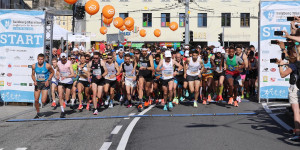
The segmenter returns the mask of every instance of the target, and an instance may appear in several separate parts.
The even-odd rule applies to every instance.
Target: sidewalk
[[[28,112],[34,111],[35,109],[34,107],[30,106],[13,106],[7,105],[9,106],[0,106],[0,121],[3,121],[15,116],[21,114]]]

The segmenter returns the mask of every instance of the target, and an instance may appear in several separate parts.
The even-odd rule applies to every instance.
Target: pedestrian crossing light
[[[183,42],[185,42],[185,32],[183,32],[182,35]]]
[[[190,31],[189,35],[190,37],[190,42],[193,42],[193,31]]]
[[[218,35],[218,41],[219,41],[221,46],[223,46],[223,34],[221,33],[219,34]]]

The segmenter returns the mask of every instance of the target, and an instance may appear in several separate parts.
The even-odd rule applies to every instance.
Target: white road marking
[[[108,150],[112,143],[113,142],[104,142],[100,149],[98,150]]]
[[[270,116],[272,119],[273,119],[284,128],[288,131],[293,130],[293,128],[288,125],[276,116],[276,114],[273,114],[272,111],[271,111],[266,103],[262,103],[262,105],[265,110]]]
[[[117,150],[125,150],[128,141],[131,133],[137,122],[139,121],[140,117],[135,117],[131,122],[127,128],[126,129],[121,139],[117,148]],[[137,115],[143,115],[155,106],[156,105],[152,105],[146,109]]]
[[[112,134],[118,134],[118,133],[122,127],[122,125],[119,125],[115,127],[111,133]]]
[[[14,150],[27,150],[26,146],[25,148],[17,148]]]
[[[280,110],[284,109],[285,111],[286,107],[277,107],[273,108],[268,108],[273,111],[274,110]]]
[[[135,113],[131,113],[127,116],[130,116],[135,115]],[[123,119],[131,119],[128,117],[126,118]]]

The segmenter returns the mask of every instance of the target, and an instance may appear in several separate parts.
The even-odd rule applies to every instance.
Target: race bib
[[[143,67],[147,67],[147,63],[141,63],[142,68]]]
[[[169,77],[173,75],[173,71],[171,70],[165,70],[164,69],[163,74],[165,77]]]
[[[190,67],[191,73],[193,74],[197,74],[199,70],[199,68],[197,67]]]
[[[95,75],[96,76],[101,75],[101,69],[94,69],[93,71],[93,75]]]
[[[231,65],[228,65],[228,70],[231,71],[235,71],[235,66]]]
[[[45,74],[38,74],[36,75],[37,79],[37,80],[42,81],[46,80]]]
[[[69,73],[67,72],[61,72],[61,77],[65,77],[69,76]]]

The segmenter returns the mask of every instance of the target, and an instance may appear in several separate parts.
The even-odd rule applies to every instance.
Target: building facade
[[[183,42],[183,33],[185,30],[185,7],[184,3],[177,0],[97,0],[100,5],[100,11],[96,14],[92,16],[86,13],[86,32],[91,32],[91,41],[96,42],[106,40],[106,35],[101,35],[99,29],[103,25],[101,21],[102,8],[106,5],[112,5],[115,9],[115,17],[125,17],[129,16],[133,18],[135,22],[135,32],[130,32],[126,30],[123,32],[127,41],[134,43],[140,43],[144,42],[151,43],[163,43],[173,46]],[[193,0],[189,4],[189,24],[190,31],[193,31],[193,42],[202,45],[214,45],[219,46],[218,35],[224,31],[224,37],[225,45],[234,44],[253,45],[257,47],[258,43],[258,24],[259,0]],[[119,33],[120,31],[112,24],[106,28],[108,28],[107,34]],[[170,30],[168,26],[170,22],[177,22],[179,26],[177,30],[175,31]],[[139,36],[138,30],[145,29],[148,34],[144,37]],[[153,33],[155,29],[161,29],[161,37],[155,37]]]

